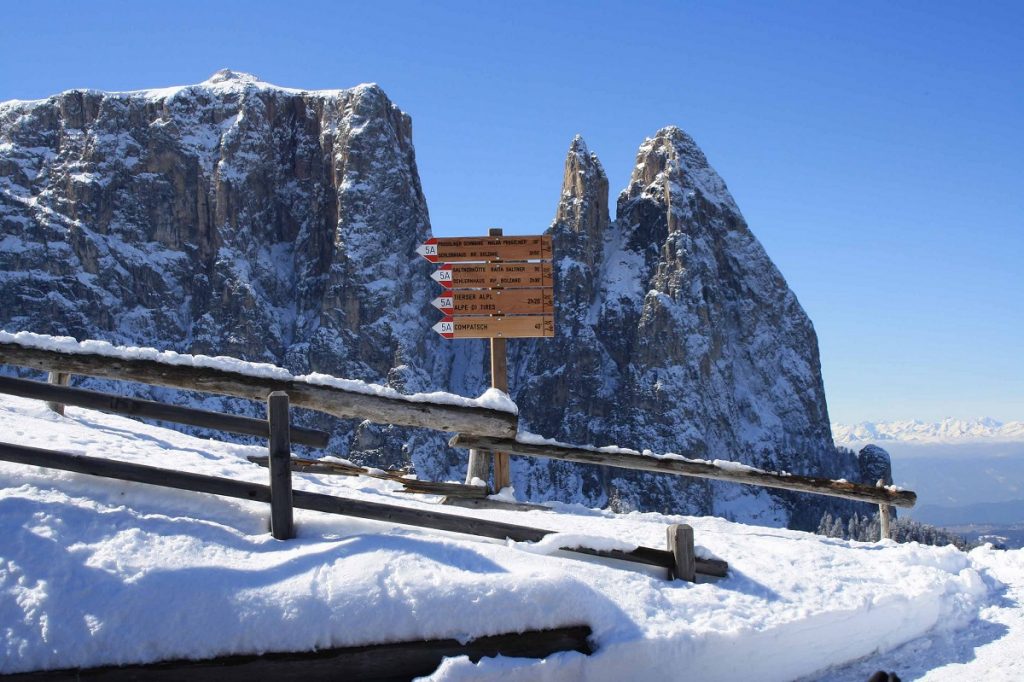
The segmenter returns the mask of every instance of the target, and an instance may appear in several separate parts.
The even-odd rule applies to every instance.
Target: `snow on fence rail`
[[[619,448],[595,448],[570,445],[527,434],[520,434],[519,438],[501,438],[464,434],[457,434],[449,444],[454,447],[507,452],[512,454],[555,459],[651,472],[730,481],[738,483],[832,496],[879,505],[882,519],[888,519],[889,506],[912,507],[916,502],[916,493],[893,486],[872,486],[828,479],[766,471],[735,462],[688,459],[679,455],[657,455]],[[888,537],[888,523],[883,523],[882,538]]]
[[[492,390],[475,399],[440,392],[405,395],[387,387],[320,374],[294,376],[284,369],[269,364],[251,363],[232,358],[181,354],[148,348],[117,347],[105,342],[86,341],[21,332],[13,334],[0,330],[0,363],[15,365],[46,371],[131,381],[263,401],[274,391],[285,391],[294,406],[315,410],[342,418],[366,420],[377,423],[429,428],[441,431],[462,432],[501,437],[515,436],[518,423],[515,404],[503,393]]]
[[[0,376],[0,392],[26,398],[46,401],[50,408],[63,415],[63,405],[70,405],[115,414],[183,424],[220,431],[269,438],[268,420],[228,414],[127,397],[103,392],[70,387],[65,385]],[[326,447],[331,435],[324,431],[291,425],[290,430],[292,442],[318,448]]]

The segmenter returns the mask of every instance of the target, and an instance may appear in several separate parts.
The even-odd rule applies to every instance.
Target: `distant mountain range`
[[[886,442],[948,444],[991,442],[1024,442],[1024,421],[1001,422],[992,418],[966,419],[948,418],[938,422],[925,422],[917,420],[882,422],[862,422],[852,425],[832,423],[832,432],[836,444],[849,447],[859,447],[867,443],[877,443],[884,447]]]

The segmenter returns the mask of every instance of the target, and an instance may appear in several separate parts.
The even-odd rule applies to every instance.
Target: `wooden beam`
[[[267,418],[269,429],[269,471],[271,498],[271,533],[275,539],[286,540],[294,537],[293,509],[293,496],[290,461],[289,414],[289,401],[287,393],[276,391],[270,394],[267,403]]]
[[[270,486],[230,479],[177,471],[125,462],[78,455],[0,442],[0,460],[109,478],[269,503],[271,499]],[[537,542],[555,531],[400,506],[345,498],[293,489],[293,507],[378,521],[520,542]],[[639,547],[631,552],[594,550],[586,548],[564,548],[565,551],[669,568],[675,564],[672,554],[666,550]],[[702,563],[698,560],[696,569],[701,572]],[[723,564],[711,562],[712,569]]]
[[[420,494],[440,495],[469,499],[484,498],[488,495],[487,487],[445,482],[438,482],[408,478],[408,472],[400,470],[388,470],[372,469],[329,461],[293,457],[290,461],[291,471],[331,475],[365,476],[399,483],[405,488],[404,492]],[[268,466],[268,456],[248,456],[247,460],[264,467]]]
[[[68,386],[70,379],[70,375],[65,373],[55,372],[52,371],[48,373],[48,384],[55,386],[62,387]],[[53,401],[49,401],[46,406],[52,411],[63,417],[64,415],[65,404]]]
[[[892,508],[889,504],[879,504],[880,536],[880,540],[891,539],[891,527],[890,529]],[[881,488],[885,485],[884,479],[879,479],[875,486]]]
[[[879,504],[884,503],[902,507],[912,507],[916,502],[916,492],[890,489],[828,479],[762,471],[741,465],[733,467],[723,466],[700,460],[689,460],[600,451],[576,446],[523,443],[513,439],[461,434],[457,434],[449,444],[456,447],[508,452],[514,454],[651,472],[730,481],[743,484],[805,492]]]
[[[669,570],[670,578],[683,580],[695,583],[696,577],[696,558],[694,552],[694,535],[692,526],[681,524],[672,524],[667,529],[667,538],[668,548],[674,559],[674,564]]]
[[[414,401],[401,397],[386,397],[298,381],[252,376],[238,372],[187,365],[178,365],[152,360],[118,358],[95,354],[78,353],[74,354],[29,347],[11,342],[0,342],[0,363],[15,365],[46,371],[55,371],[143,383],[264,401],[271,392],[280,390],[288,393],[293,406],[315,410],[346,419],[367,420],[376,423],[429,428],[440,431],[459,431],[499,437],[512,437],[517,431],[517,417],[511,413],[487,408]]]
[[[593,651],[588,641],[592,631],[588,625],[543,629],[481,637],[465,642],[449,639],[389,643],[301,652],[273,653],[258,655],[237,655],[205,660],[180,660],[127,666],[55,670],[0,676],[6,682],[75,682],[82,680],[101,682],[132,682],[142,679],[153,682],[176,682],[180,680],[199,682],[250,682],[254,680],[302,680],[306,682],[333,682],[340,679],[357,680],[409,680],[432,673],[446,657],[466,656],[475,663],[484,657],[543,658],[555,653],[573,651],[588,655]]]
[[[98,391],[52,385],[29,380],[0,376],[0,392],[32,399],[53,401],[103,412],[148,419],[184,424],[221,431],[269,438],[268,424],[265,419],[258,419],[166,404],[154,401],[125,397]],[[326,447],[331,435],[324,431],[291,426],[291,438],[292,442],[319,448]]]

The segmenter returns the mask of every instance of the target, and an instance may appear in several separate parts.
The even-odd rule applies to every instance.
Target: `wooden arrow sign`
[[[522,289],[494,290],[484,289],[480,290],[468,289],[453,290],[433,300],[432,304],[447,315],[499,315],[522,314],[551,314],[553,306],[553,290],[549,288]]]
[[[432,238],[417,248],[417,252],[431,262],[489,262],[543,260],[551,258],[551,237],[547,235],[535,236],[458,237],[454,238]]]
[[[553,285],[551,264],[546,262],[538,263],[470,264],[444,264],[430,276],[447,289],[478,288],[494,288],[549,287]]]
[[[482,338],[511,338],[554,337],[554,319],[552,315],[523,315],[519,316],[497,317],[469,316],[447,317],[433,326],[434,330],[447,339]]]

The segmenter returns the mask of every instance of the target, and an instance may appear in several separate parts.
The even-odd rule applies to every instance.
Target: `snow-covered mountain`
[[[852,425],[832,423],[832,431],[836,444],[854,447],[869,442],[893,441],[897,442],[945,444],[995,442],[1024,442],[1024,421],[1001,422],[990,418],[966,419],[947,418],[937,422],[926,422],[915,420],[883,422],[862,422]]]
[[[489,385],[484,341],[444,341],[431,330],[435,286],[414,247],[432,234],[412,144],[412,122],[375,84],[334,91],[304,91],[273,86],[227,69],[198,85],[125,93],[73,90],[41,101],[0,103],[0,327],[275,363],[299,374],[313,371],[383,383],[404,391],[445,390],[476,397]],[[556,247],[557,337],[510,343],[510,391],[520,407],[523,428],[564,441],[633,447],[745,462],[759,467],[859,480],[857,457],[833,447],[813,326],[696,143],[680,129],[668,126],[641,144],[629,185],[618,197],[617,220],[609,220],[608,177],[580,137],[571,142],[552,232]],[[512,479],[519,495],[597,505],[719,515],[777,525],[815,526],[823,510],[847,503],[697,480],[609,473],[597,468],[514,458]],[[465,453],[448,449],[443,434],[358,423],[336,423],[312,414],[307,421],[333,430],[332,452],[376,467],[412,463],[424,478],[456,479],[464,473]]]

